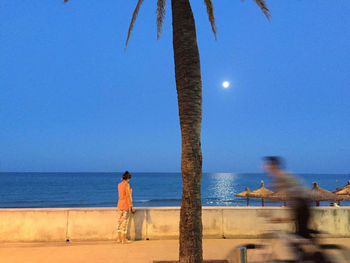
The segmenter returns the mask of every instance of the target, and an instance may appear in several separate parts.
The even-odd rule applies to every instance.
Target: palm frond
[[[64,0],[64,3],[66,3],[70,0]]]
[[[267,7],[265,0],[254,0],[256,3],[261,9],[263,13],[264,13],[268,20],[270,20],[270,13],[268,8]]]
[[[133,13],[133,14],[129,28],[128,33],[128,35],[126,41],[125,48],[127,47],[129,39],[130,39],[131,32],[133,28],[135,22],[140,8],[143,2],[143,0],[138,0],[137,6],[136,7]]]
[[[166,0],[158,0],[157,3],[157,39],[159,39],[162,32],[163,24],[165,16],[165,12]]]
[[[212,30],[214,34],[215,39],[217,39],[216,34],[216,29],[217,31],[215,19],[213,6],[212,1],[213,0],[204,0],[206,6],[209,19],[209,20],[211,24]]]

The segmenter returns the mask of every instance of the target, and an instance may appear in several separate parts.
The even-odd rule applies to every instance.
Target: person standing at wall
[[[118,220],[117,227],[118,237],[117,242],[119,243],[126,244],[130,242],[126,237],[130,213],[134,213],[135,211],[133,207],[132,198],[132,190],[129,184],[129,182],[131,178],[131,174],[127,171],[123,174],[122,179],[122,180],[118,185],[118,206],[117,204],[118,212]]]

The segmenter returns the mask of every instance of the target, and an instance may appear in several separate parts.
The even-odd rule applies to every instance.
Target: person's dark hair
[[[275,165],[280,168],[282,168],[284,164],[283,159],[281,157],[277,156],[267,156],[262,159],[268,164],[271,165]]]
[[[131,178],[131,174],[127,171],[125,171],[122,177],[123,180],[126,180]]]

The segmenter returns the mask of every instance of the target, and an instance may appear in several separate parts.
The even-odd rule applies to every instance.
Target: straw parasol
[[[343,187],[339,189],[338,187],[337,190],[334,192],[332,192],[338,195],[350,195],[350,181],[348,181],[347,185],[346,185]]]
[[[261,198],[262,200],[262,206],[264,206],[264,199],[266,198],[274,192],[270,190],[269,190],[264,187],[264,182],[265,181],[261,180],[261,186],[257,189],[247,194],[248,197],[257,198]]]
[[[340,201],[347,200],[345,199],[350,199],[350,182],[349,180],[346,186],[345,184],[345,186],[341,188],[337,187],[336,190],[337,191],[332,192],[338,195],[338,197],[343,198],[342,200],[338,200],[338,204],[340,205]]]
[[[343,200],[343,198],[331,192],[320,187],[317,183],[318,182],[313,182],[313,187],[309,193],[309,200],[315,202],[316,202],[316,206],[318,206],[320,205],[320,201],[339,201]]]
[[[246,197],[247,199],[247,206],[249,206],[249,197],[246,195],[251,192],[249,188],[247,187],[245,187],[246,190],[240,193],[234,195],[237,197]]]
[[[343,189],[340,187],[336,187],[336,190],[332,192],[335,193],[336,193],[340,191],[341,190]]]
[[[279,192],[275,192],[269,195],[266,199],[274,200],[283,201],[284,205],[285,206],[286,206],[286,202],[290,199],[290,197],[286,191],[277,191]]]
[[[340,201],[343,201],[347,199],[350,199],[350,194],[338,194],[340,195],[337,194],[338,197],[337,202],[338,200],[338,205],[340,205]]]

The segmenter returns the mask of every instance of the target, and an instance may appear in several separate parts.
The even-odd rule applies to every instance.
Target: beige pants
[[[121,234],[125,234],[127,233],[127,229],[129,218],[130,213],[129,209],[125,210],[119,210],[118,208],[118,216],[117,231],[123,233]]]

